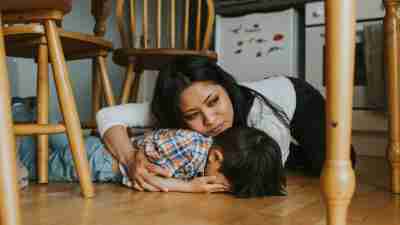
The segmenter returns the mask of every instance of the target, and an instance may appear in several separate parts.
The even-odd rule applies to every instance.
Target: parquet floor
[[[83,199],[79,193],[79,184],[57,184],[43,185],[31,184],[21,193],[23,224],[30,225],[164,225],[256,225],[260,224],[277,225],[325,225],[325,208],[320,195],[318,179],[291,174],[288,180],[288,189],[289,195],[285,197],[273,197],[254,199],[239,199],[223,194],[192,194],[170,193],[139,193],[114,184],[96,184],[97,196],[92,199]],[[400,195],[393,195],[383,186],[358,183],[355,195],[349,210],[348,225],[400,225]]]

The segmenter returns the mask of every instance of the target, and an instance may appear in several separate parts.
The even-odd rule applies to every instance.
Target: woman
[[[170,64],[161,70],[157,81],[153,100],[151,104],[130,104],[103,109],[98,113],[97,120],[100,132],[109,150],[119,162],[124,163],[133,161],[129,167],[129,175],[135,182],[135,188],[139,190],[148,190],[152,191],[163,190],[163,187],[152,179],[156,174],[164,176],[166,174],[159,168],[149,168],[144,156],[140,153],[134,155],[130,150],[131,146],[126,126],[153,126],[161,128],[188,128],[209,136],[215,136],[232,126],[243,127],[255,127],[269,134],[278,143],[282,153],[282,160],[289,166],[303,167],[306,172],[313,175],[318,175],[321,171],[325,157],[325,102],[320,93],[304,81],[295,78],[275,77],[252,83],[238,84],[234,78],[216,64],[199,57],[186,57]],[[294,148],[289,146],[293,138],[297,144]]]

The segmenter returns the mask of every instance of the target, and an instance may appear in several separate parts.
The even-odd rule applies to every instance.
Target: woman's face
[[[234,114],[232,103],[225,89],[221,86],[209,81],[197,81],[183,91],[180,97],[180,109],[183,116],[183,120],[188,128],[209,136],[216,136],[228,128],[232,127]]]

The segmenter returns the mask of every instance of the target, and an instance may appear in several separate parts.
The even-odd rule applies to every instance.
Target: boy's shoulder
[[[164,129],[160,129],[154,130],[147,135],[151,136],[154,140],[165,140],[163,141],[172,140],[173,140],[177,142],[183,141],[182,142],[192,141],[190,142],[198,142],[211,141],[211,137],[208,137],[201,134],[195,131],[187,129],[180,129],[162,128]]]
[[[152,131],[151,134],[154,135],[161,135],[170,137],[181,136],[205,136],[195,131],[187,129],[182,129],[164,128],[160,128],[162,129],[157,129]]]

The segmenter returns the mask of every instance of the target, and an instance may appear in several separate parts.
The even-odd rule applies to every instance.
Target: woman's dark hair
[[[152,101],[152,111],[157,121],[160,128],[180,128],[184,126],[183,116],[179,106],[181,93],[194,82],[199,81],[210,81],[222,86],[228,94],[232,102],[234,114],[233,126],[238,126],[240,127],[247,126],[247,118],[255,98],[262,99],[272,110],[275,115],[289,128],[289,119],[282,109],[254,90],[238,84],[236,80],[231,75],[225,71],[214,62],[210,61],[205,57],[189,57],[182,57],[164,67],[160,72],[155,86],[154,97]]]
[[[245,198],[266,196],[273,195],[286,195],[286,178],[282,162],[282,158],[280,148],[276,141],[264,132],[255,128],[244,127],[240,128],[233,126],[214,138],[214,145],[222,148],[223,158],[222,166],[220,171],[228,179],[231,184],[231,191],[235,196]]]

